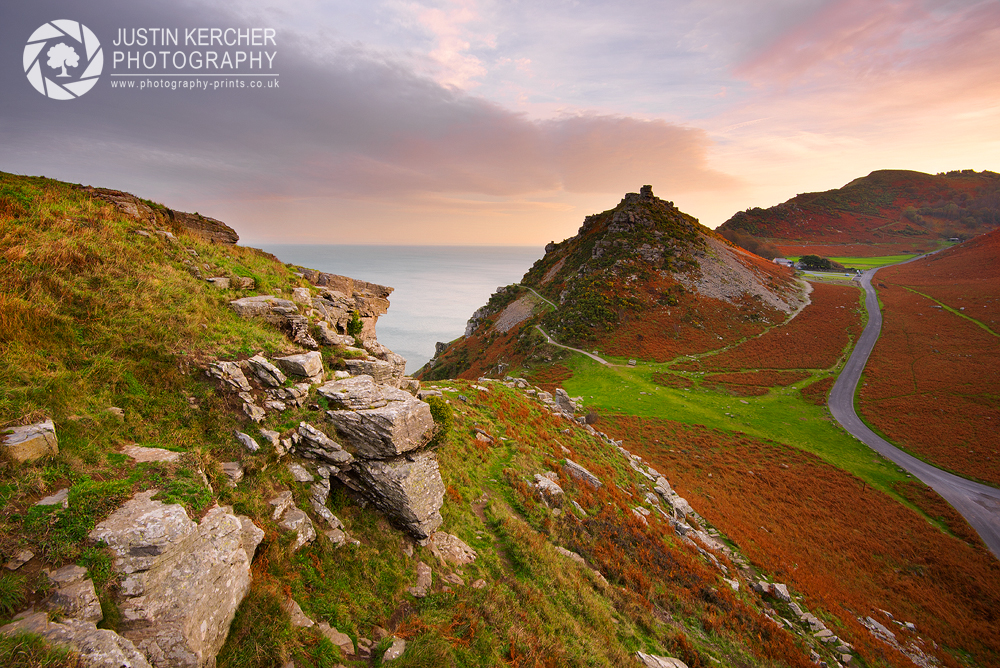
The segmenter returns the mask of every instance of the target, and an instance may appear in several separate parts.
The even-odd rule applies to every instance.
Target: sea
[[[414,373],[434,355],[436,342],[450,342],[463,334],[468,320],[477,308],[484,306],[497,287],[519,282],[534,262],[544,255],[543,247],[503,246],[435,246],[267,244],[260,246],[284,262],[393,287],[388,313],[378,319],[377,334],[379,341],[407,359],[407,373]]]

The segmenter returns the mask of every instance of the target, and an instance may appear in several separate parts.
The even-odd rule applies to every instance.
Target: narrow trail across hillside
[[[831,392],[828,404],[835,419],[850,433],[874,450],[910,473],[932,488],[951,504],[979,534],[993,554],[1000,559],[1000,489],[977,483],[941,470],[904,452],[873,432],[858,416],[854,407],[855,392],[862,373],[880,333],[882,318],[876,293],[870,281],[879,268],[864,271],[860,282],[866,293],[865,302],[869,317],[868,323]]]
[[[570,347],[557,342],[539,326],[535,325],[536,329],[546,337],[547,343],[565,349],[580,353],[606,366],[613,366],[608,362],[595,354],[579,349]]]

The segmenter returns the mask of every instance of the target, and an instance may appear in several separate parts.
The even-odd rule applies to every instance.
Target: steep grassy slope
[[[748,591],[748,579],[737,593],[720,577],[737,566],[679,537],[668,519],[642,498],[651,484],[612,443],[499,383],[480,389],[463,382],[455,385],[437,410],[440,465],[447,488],[443,529],[462,538],[478,552],[477,560],[456,571],[394,528],[373,506],[359,504],[345,487],[335,487],[329,505],[354,541],[339,548],[323,537],[295,552],[292,535],[279,529],[267,500],[287,488],[300,508],[310,514],[309,485],[297,484],[274,447],[248,453],[233,437],[233,429],[255,432],[261,426],[287,435],[299,422],[320,420],[325,399],[311,393],[301,407],[269,413],[260,425],[252,425],[231,393],[222,391],[202,373],[209,361],[299,349],[264,320],[240,320],[227,303],[244,292],[214,287],[195,275],[254,278],[257,293],[282,294],[309,284],[277,260],[253,249],[213,244],[177,229],[176,239],[67,183],[3,175],[0,184],[0,424],[7,426],[52,418],[60,439],[59,455],[24,464],[0,463],[0,561],[26,548],[36,555],[16,572],[0,574],[0,624],[52,589],[41,569],[76,563],[87,567],[99,591],[106,629],[123,624],[116,606],[120,584],[107,551],[87,539],[88,530],[136,491],[156,487],[165,501],[181,503],[197,519],[215,502],[248,516],[266,533],[252,565],[253,581],[218,659],[219,666],[303,666],[369,665],[345,656],[318,629],[293,626],[287,604],[293,598],[312,619],[334,625],[353,639],[378,638],[377,626],[410,641],[397,666],[636,666],[635,650],[679,656],[690,666],[807,666],[811,647],[833,657],[799,625],[795,634],[774,620],[785,605]],[[33,639],[0,642],[0,665],[28,656],[52,658],[48,665],[75,665],[73,656],[47,654]],[[122,450],[132,443],[182,452],[177,463],[135,463]],[[534,474],[551,471],[565,490],[565,504],[542,503],[532,485]],[[568,456],[592,469],[605,483],[598,491],[573,481],[562,468]],[[425,599],[408,594],[421,560],[434,567],[434,583]],[[343,367],[347,349],[323,348],[325,370]],[[34,505],[60,488],[69,488],[68,507]],[[220,463],[239,461],[245,477],[232,488]],[[586,565],[555,550],[555,544],[577,550]],[[384,640],[373,652],[375,665],[387,645]],[[646,508],[646,520],[632,510],[637,504]]]
[[[875,256],[934,250],[940,241],[953,237],[967,238],[995,228],[1000,222],[1000,175],[986,171],[978,173],[972,170],[935,175],[903,170],[881,170],[854,181],[841,188],[824,192],[800,194],[788,201],[767,209],[756,208],[737,213],[720,227],[718,231],[735,230],[772,242],[786,255],[818,254],[822,256]]]

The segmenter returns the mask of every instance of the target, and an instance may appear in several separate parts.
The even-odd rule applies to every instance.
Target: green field
[[[881,267],[905,261],[917,256],[914,254],[904,254],[902,255],[897,255],[874,257],[830,257],[829,259],[846,267],[860,269],[864,270],[876,267]],[[790,256],[786,259],[793,261],[798,261],[801,256]]]
[[[766,395],[757,397],[738,397],[694,386],[689,389],[671,389],[654,384],[651,379],[653,372],[665,370],[666,365],[640,362],[635,366],[605,366],[576,353],[561,363],[573,370],[573,376],[562,384],[570,396],[582,396],[586,407],[643,417],[657,417],[733,432],[741,432],[757,438],[776,441],[813,453],[829,463],[858,477],[870,485],[905,503],[892,488],[892,483],[907,479],[891,462],[880,457],[862,443],[842,430],[830,416],[826,407],[809,404],[801,398],[798,389],[826,375],[826,371],[791,386],[774,389]],[[617,364],[624,364],[625,360],[613,360]]]

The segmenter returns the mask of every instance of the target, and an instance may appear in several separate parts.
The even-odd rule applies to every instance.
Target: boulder
[[[289,463],[287,467],[292,476],[295,481],[300,483],[313,482],[315,478],[309,471],[299,464],[295,463]]]
[[[539,474],[534,474],[535,486],[542,498],[549,502],[555,502],[556,505],[561,505],[564,492],[560,485],[545,475]]]
[[[0,450],[3,458],[19,463],[34,461],[45,456],[58,454],[58,443],[54,425],[51,419],[36,424],[5,429]]]
[[[212,277],[205,280],[214,287],[218,289],[230,289],[230,279],[227,277]]]
[[[92,579],[81,579],[57,589],[45,603],[45,607],[50,610],[57,611],[65,617],[97,623],[103,619],[102,609]]]
[[[239,364],[234,362],[224,361],[210,364],[206,372],[207,375],[220,381],[225,389],[236,392],[249,392],[251,387]]]
[[[269,295],[260,296],[246,297],[231,301],[230,306],[239,316],[245,319],[278,315],[298,312],[294,302]]]
[[[250,559],[264,533],[252,531],[227,508],[213,507],[197,525],[187,515],[182,505],[151,500],[157,489],[138,494],[96,527],[89,536],[92,540],[105,542],[115,555],[114,569],[124,575],[121,584],[121,633],[143,652],[157,668],[211,666],[225,639],[231,622],[250,585]]]
[[[410,594],[417,598],[422,598],[426,596],[430,589],[433,577],[432,570],[425,562],[419,561],[416,568],[417,574],[417,580],[414,586],[408,589]]]
[[[286,603],[282,605],[282,609],[288,613],[293,626],[300,628],[309,628],[315,625],[315,622],[304,613],[298,603],[293,599],[289,598]]]
[[[395,374],[397,370],[393,363],[378,359],[346,359],[345,364],[348,371],[352,376],[367,375],[372,377],[376,383],[381,384],[392,385],[396,383]]]
[[[383,392],[388,400],[383,407],[352,411],[342,410],[328,411],[327,416],[345,442],[354,448],[359,457],[372,459],[393,457],[421,447],[429,441],[433,433],[434,424],[429,405],[400,390],[390,391],[396,388],[385,388]]]
[[[328,399],[335,410],[360,410],[383,407],[388,403],[383,392],[370,375],[359,375],[348,379],[331,381],[318,388],[318,393]]]
[[[250,452],[258,452],[260,445],[251,437],[245,433],[236,431],[235,435],[238,441]]]
[[[68,508],[69,502],[68,504],[69,488],[62,488],[55,493],[42,499],[35,503],[36,506],[45,506],[60,505],[64,508]]]
[[[353,337],[349,335],[339,333],[335,330],[324,320],[320,320],[317,324],[320,342],[324,345],[331,346],[353,346],[355,342]]]
[[[246,364],[262,384],[272,387],[280,387],[284,385],[286,381],[285,375],[274,365],[261,355],[256,355],[246,360]]]
[[[326,434],[305,422],[300,422],[297,432],[300,438],[295,450],[304,457],[319,459],[341,467],[349,465],[354,459],[352,455],[344,450],[341,445],[329,438]]]
[[[307,306],[311,306],[312,297],[308,288],[302,287],[297,287],[292,289],[292,301]]]
[[[297,535],[292,548],[293,552],[299,549],[316,538],[316,533],[315,528],[311,520],[305,512],[295,507],[290,507],[283,515],[279,525],[280,528],[286,531],[295,531]]]
[[[29,550],[20,550],[5,563],[4,567],[9,570],[14,571],[18,569],[34,557],[34,553]]]
[[[474,562],[477,557],[476,551],[459,538],[445,532],[438,531],[433,534],[428,544],[433,555],[443,563],[458,566]]]
[[[585,483],[595,489],[599,488],[603,485],[599,479],[585,468],[569,459],[567,459],[563,467],[564,471],[569,475],[578,480]]]
[[[184,453],[167,450],[162,448],[144,447],[134,444],[130,444],[123,447],[121,452],[129,457],[138,463],[157,462],[173,463],[179,460]]]
[[[66,647],[80,654],[81,665],[87,668],[151,668],[150,663],[131,641],[110,630],[100,629],[92,622],[68,618],[57,621],[50,621],[46,612],[35,612],[0,628],[0,634],[10,635],[25,632],[41,635],[48,642],[58,646]]]
[[[62,587],[80,581],[85,577],[87,570],[83,567],[75,565],[68,565],[53,571],[43,571],[51,582],[59,587]]]
[[[561,388],[557,388],[555,394],[555,401],[558,408],[566,413],[573,414],[576,408],[572,401],[565,390]]]
[[[391,645],[383,655],[382,660],[383,663],[395,660],[402,656],[406,648],[406,640],[394,636]]]
[[[286,373],[290,375],[308,378],[313,378],[321,376],[323,372],[322,355],[316,351],[312,351],[307,353],[299,354],[276,358],[275,360],[280,368]]]
[[[241,525],[241,543],[248,560],[252,562],[257,548],[264,537],[265,533],[252,519],[247,516],[239,515],[237,518]]]
[[[344,655],[352,657],[355,653],[354,643],[349,636],[332,627],[327,622],[321,622],[317,625],[317,629],[335,645],[339,647]]]
[[[223,462],[221,465],[221,469],[227,480],[229,487],[234,487],[244,478],[244,470],[240,462],[235,461],[231,462]]]
[[[432,452],[424,452],[383,460],[356,460],[354,468],[366,496],[395,523],[419,540],[425,540],[441,525],[442,519],[439,511],[444,499],[444,487],[439,470],[436,455]]]
[[[645,668],[688,668],[686,664],[680,660],[672,657],[659,656],[646,654],[640,651],[635,654]]]

